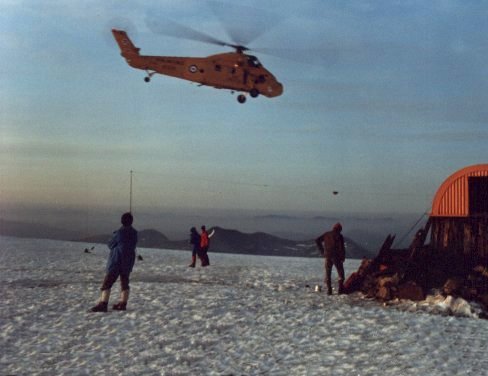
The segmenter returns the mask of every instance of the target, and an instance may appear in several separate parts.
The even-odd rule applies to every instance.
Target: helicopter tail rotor
[[[122,56],[127,59],[137,55],[138,57],[140,49],[135,46],[130,39],[125,31],[114,29],[112,29],[112,33],[121,51]]]
[[[105,42],[108,46],[112,47],[114,46],[113,39],[113,35],[110,31],[114,29],[117,30],[123,30],[127,32],[127,34],[137,39],[138,31],[134,23],[130,19],[122,17],[113,17],[106,23],[103,32],[103,38]]]

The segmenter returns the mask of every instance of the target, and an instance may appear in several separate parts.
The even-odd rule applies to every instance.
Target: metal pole
[[[133,172],[134,171],[130,170],[130,205],[129,212],[132,213],[132,180]]]

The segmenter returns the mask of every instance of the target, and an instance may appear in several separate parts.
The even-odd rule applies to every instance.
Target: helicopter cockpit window
[[[259,67],[261,65],[258,59],[254,56],[248,56],[248,65],[251,67]]]

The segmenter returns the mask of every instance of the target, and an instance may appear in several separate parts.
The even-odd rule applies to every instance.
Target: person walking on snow
[[[344,239],[341,233],[342,229],[342,225],[340,223],[336,223],[331,231],[326,232],[320,236],[315,241],[317,246],[321,253],[325,258],[325,283],[327,287],[327,294],[332,295],[331,277],[332,271],[332,266],[335,266],[339,276],[338,281],[338,291],[341,295],[344,291],[344,269],[343,264],[345,260],[345,250]]]
[[[208,252],[207,254],[209,247],[209,238],[205,225],[201,226],[200,243],[201,257],[202,267],[204,267],[210,265],[209,261]]]
[[[112,306],[114,310],[126,310],[129,294],[129,277],[134,265],[136,256],[135,250],[138,239],[137,232],[132,226],[133,220],[132,213],[128,212],[122,215],[121,219],[122,227],[113,233],[113,237],[108,244],[110,251],[106,266],[106,274],[101,287],[101,296],[97,305],[91,308],[91,312],[107,312],[111,288],[116,281],[120,276],[121,292],[120,301]]]
[[[196,260],[197,254],[201,260],[201,255],[200,242],[201,238],[197,231],[195,227],[190,228],[190,242],[193,246],[192,251],[192,260],[190,264],[187,266],[195,268]]]

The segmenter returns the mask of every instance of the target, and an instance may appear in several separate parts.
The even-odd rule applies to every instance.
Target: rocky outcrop
[[[446,296],[459,297],[469,301],[479,302],[488,313],[488,267],[479,260],[461,257],[453,260],[451,255],[447,255],[434,249],[428,245],[424,246],[425,238],[428,228],[419,231],[411,245],[408,249],[390,249],[394,237],[388,236],[375,258],[363,260],[358,270],[350,275],[345,283],[345,293],[359,291],[369,297],[382,301],[390,301],[396,299],[406,299],[414,301],[420,301],[425,299],[427,294],[433,291],[439,291]]]

